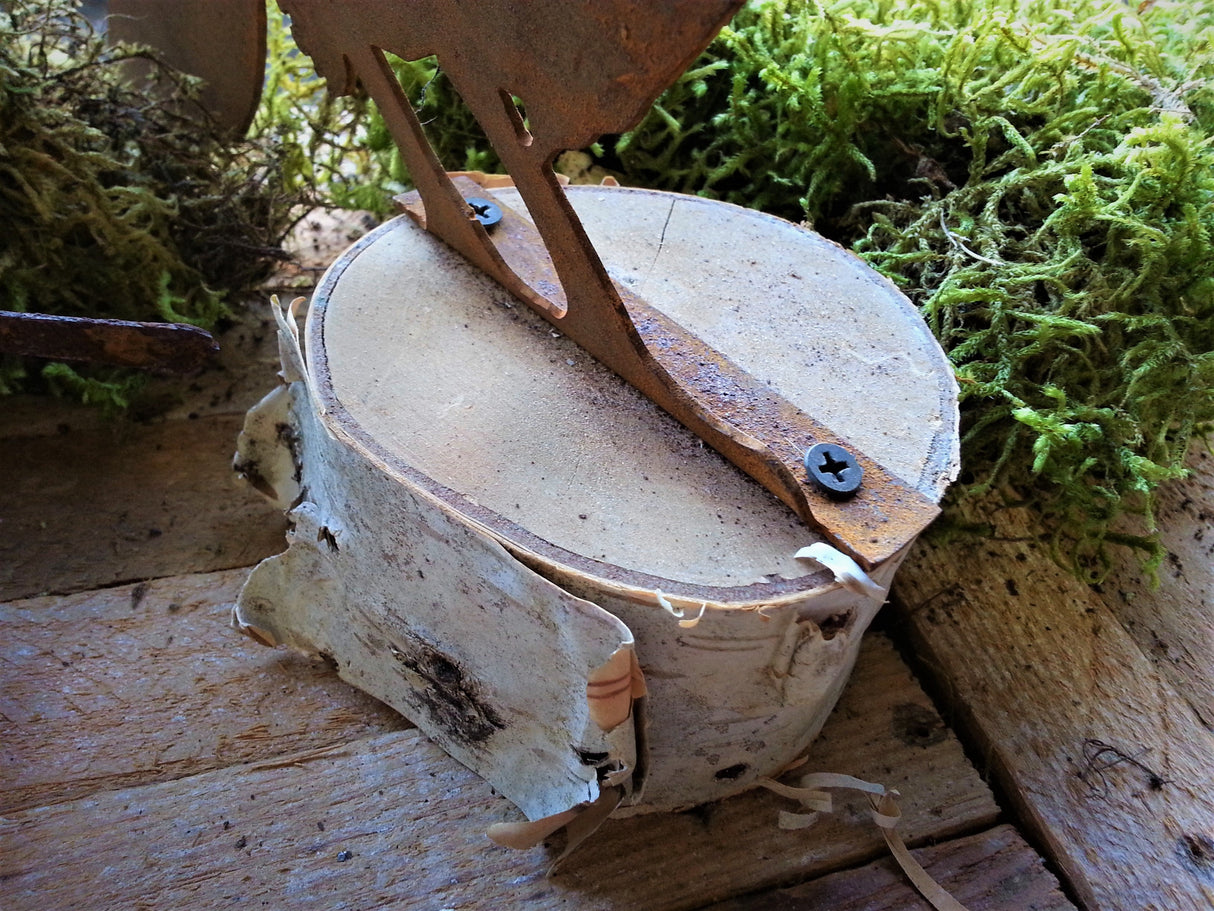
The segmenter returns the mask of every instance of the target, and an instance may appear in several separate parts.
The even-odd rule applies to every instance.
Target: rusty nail
[[[496,204],[486,199],[475,197],[469,197],[466,201],[470,208],[473,216],[484,228],[490,228],[500,222],[502,218],[502,211]]]
[[[807,451],[804,462],[809,477],[824,494],[833,499],[847,499],[854,495],[861,485],[864,471],[851,452],[839,445],[831,443],[820,443],[813,446]]]

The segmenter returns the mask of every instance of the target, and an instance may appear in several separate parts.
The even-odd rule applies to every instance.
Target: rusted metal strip
[[[567,304],[550,257],[534,224],[489,191],[462,178],[455,183],[463,192],[490,200],[502,211],[502,219],[490,234],[494,247],[517,281],[548,293],[549,307],[535,307],[547,320],[632,384],[797,512],[804,521],[820,530],[832,544],[853,556],[865,569],[872,569],[909,543],[940,511],[934,502],[798,407],[778,395],[688,331],[621,285],[614,285],[633,328],[629,351],[620,357],[620,336],[604,333],[594,321],[574,317],[585,312],[579,298]],[[865,473],[862,487],[847,501],[833,500],[810,483],[803,461],[809,448],[819,443],[834,443],[847,449]],[[415,218],[420,216],[422,203],[417,193],[397,197],[402,209]]]
[[[81,361],[177,373],[187,373],[200,367],[220,349],[210,333],[191,325],[93,319],[0,310],[0,353],[67,361]]]

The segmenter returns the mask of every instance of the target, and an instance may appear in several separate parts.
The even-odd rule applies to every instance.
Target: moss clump
[[[155,59],[147,50],[129,47],[105,48],[71,0],[15,0],[0,9],[0,263],[0,309],[124,319],[180,321],[211,328],[225,312],[225,297],[248,288],[264,276],[290,223],[291,199],[280,189],[277,155],[267,144],[240,142],[182,113],[182,101],[197,91],[197,82],[159,66],[160,91],[136,92],[121,79],[122,63],[133,58]],[[32,376],[27,363],[9,357],[0,361],[0,392],[38,388],[44,383],[91,401],[122,406],[140,379],[129,372],[50,365]]]
[[[614,149],[621,169],[640,182],[753,205],[808,222],[851,247],[910,294],[952,359],[962,385],[966,490],[1012,489],[1039,508],[1060,560],[1091,580],[1107,569],[1109,541],[1142,547],[1156,560],[1151,499],[1160,482],[1181,476],[1187,446],[1214,416],[1214,2],[1143,2],[1136,9],[1118,0],[855,0],[771,2],[747,6],[701,60]],[[1126,535],[1117,520],[1127,511],[1144,516],[1145,534]]]

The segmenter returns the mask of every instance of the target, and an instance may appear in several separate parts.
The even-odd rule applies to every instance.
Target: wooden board
[[[405,720],[376,701],[337,680],[329,667],[285,652],[271,652],[233,632],[229,613],[248,571],[243,569],[127,585],[63,597],[44,597],[0,605],[4,676],[0,699],[0,812],[66,801],[103,790],[177,778],[267,756],[329,747],[353,737],[405,727]]]
[[[352,742],[344,747],[211,772],[178,781],[110,792],[74,802],[11,814],[0,826],[0,900],[13,911],[46,907],[135,908],[211,907],[234,902],[301,909],[346,907],[597,909],[617,908],[678,909],[869,859],[878,850],[871,825],[859,820],[829,824],[814,832],[787,833],[775,828],[776,799],[736,797],[704,813],[613,821],[554,878],[544,877],[552,855],[542,848],[521,854],[489,845],[483,834],[484,822],[506,812],[504,801],[412,730]],[[916,810],[912,831],[940,819]]]
[[[895,593],[917,651],[955,713],[954,718],[986,762],[1024,824],[1054,860],[1085,907],[1096,909],[1209,909],[1214,898],[1214,737],[1173,682],[1149,659],[1099,596],[1054,564],[1034,542],[1035,530],[1025,513],[1010,510],[983,515],[996,523],[996,535],[978,545],[950,546],[922,539],[907,560],[908,569],[895,581]],[[1161,600],[1151,607],[1162,617],[1175,616]]]
[[[319,667],[277,667],[279,656],[248,651],[223,623],[239,573],[215,573],[62,598],[37,599],[4,606],[0,622],[19,633],[4,642],[4,765],[0,788],[7,811],[0,838],[0,907],[68,907],[90,893],[90,907],[135,907],[146,897],[159,909],[235,895],[302,907],[367,906],[429,895],[434,907],[499,906],[527,898],[529,907],[688,907],[869,861],[885,852],[861,800],[841,797],[842,810],[809,831],[790,833],[775,828],[777,811],[790,805],[769,793],[748,794],[695,812],[614,821],[553,881],[542,877],[551,856],[541,849],[516,854],[489,846],[482,833],[491,822],[519,817],[515,809],[414,731],[368,732],[399,726]],[[894,785],[904,793],[904,834],[912,843],[986,829],[998,814],[991,797],[885,637],[873,633],[863,647],[859,671],[810,756],[809,768],[841,771]],[[49,791],[55,774],[84,798],[19,810],[11,808],[56,799]],[[231,638],[231,656],[221,654],[221,630]],[[190,760],[173,762],[174,746]]]
[[[1010,826],[1004,825],[912,853],[937,882],[948,883],[952,895],[972,911],[1003,909],[1022,911],[1061,911],[1074,908],[1048,874],[1043,875],[1043,861]],[[908,893],[901,875],[892,860],[884,858],[857,869],[833,873],[794,887],[768,891],[712,905],[707,911],[817,911],[875,911],[931,911],[928,902],[917,894]]]
[[[1163,488],[1158,497],[1158,525],[1167,556],[1159,572],[1158,586],[1142,576],[1132,560],[1124,560],[1100,587],[1100,599],[1112,611],[1151,662],[1192,707],[1206,728],[1214,728],[1214,457],[1206,443],[1193,443],[1188,460],[1192,476]]]

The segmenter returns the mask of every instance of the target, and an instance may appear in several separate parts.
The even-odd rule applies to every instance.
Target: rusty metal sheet
[[[0,353],[67,361],[82,361],[179,373],[186,373],[198,368],[219,349],[209,332],[190,325],[79,318],[44,314],[0,311]]]
[[[741,4],[739,0],[688,0],[659,4],[622,0],[591,3],[545,0],[521,6],[507,0],[443,1],[409,4],[372,0],[337,5],[319,0],[281,0],[291,17],[297,41],[336,92],[351,92],[359,81],[377,102],[421,196],[406,211],[758,481],[869,570],[898,551],[937,515],[937,505],[852,448],[865,474],[864,487],[846,502],[826,497],[808,483],[803,459],[810,444],[845,442],[802,411],[771,394],[735,366],[612,282],[551,169],[557,153],[586,146],[600,135],[631,129],[656,98],[695,58]],[[532,221],[510,214],[489,234],[465,200],[469,186],[457,187],[438,163],[416,115],[383,57],[383,50],[411,60],[433,54],[486,133],[527,206]]]

